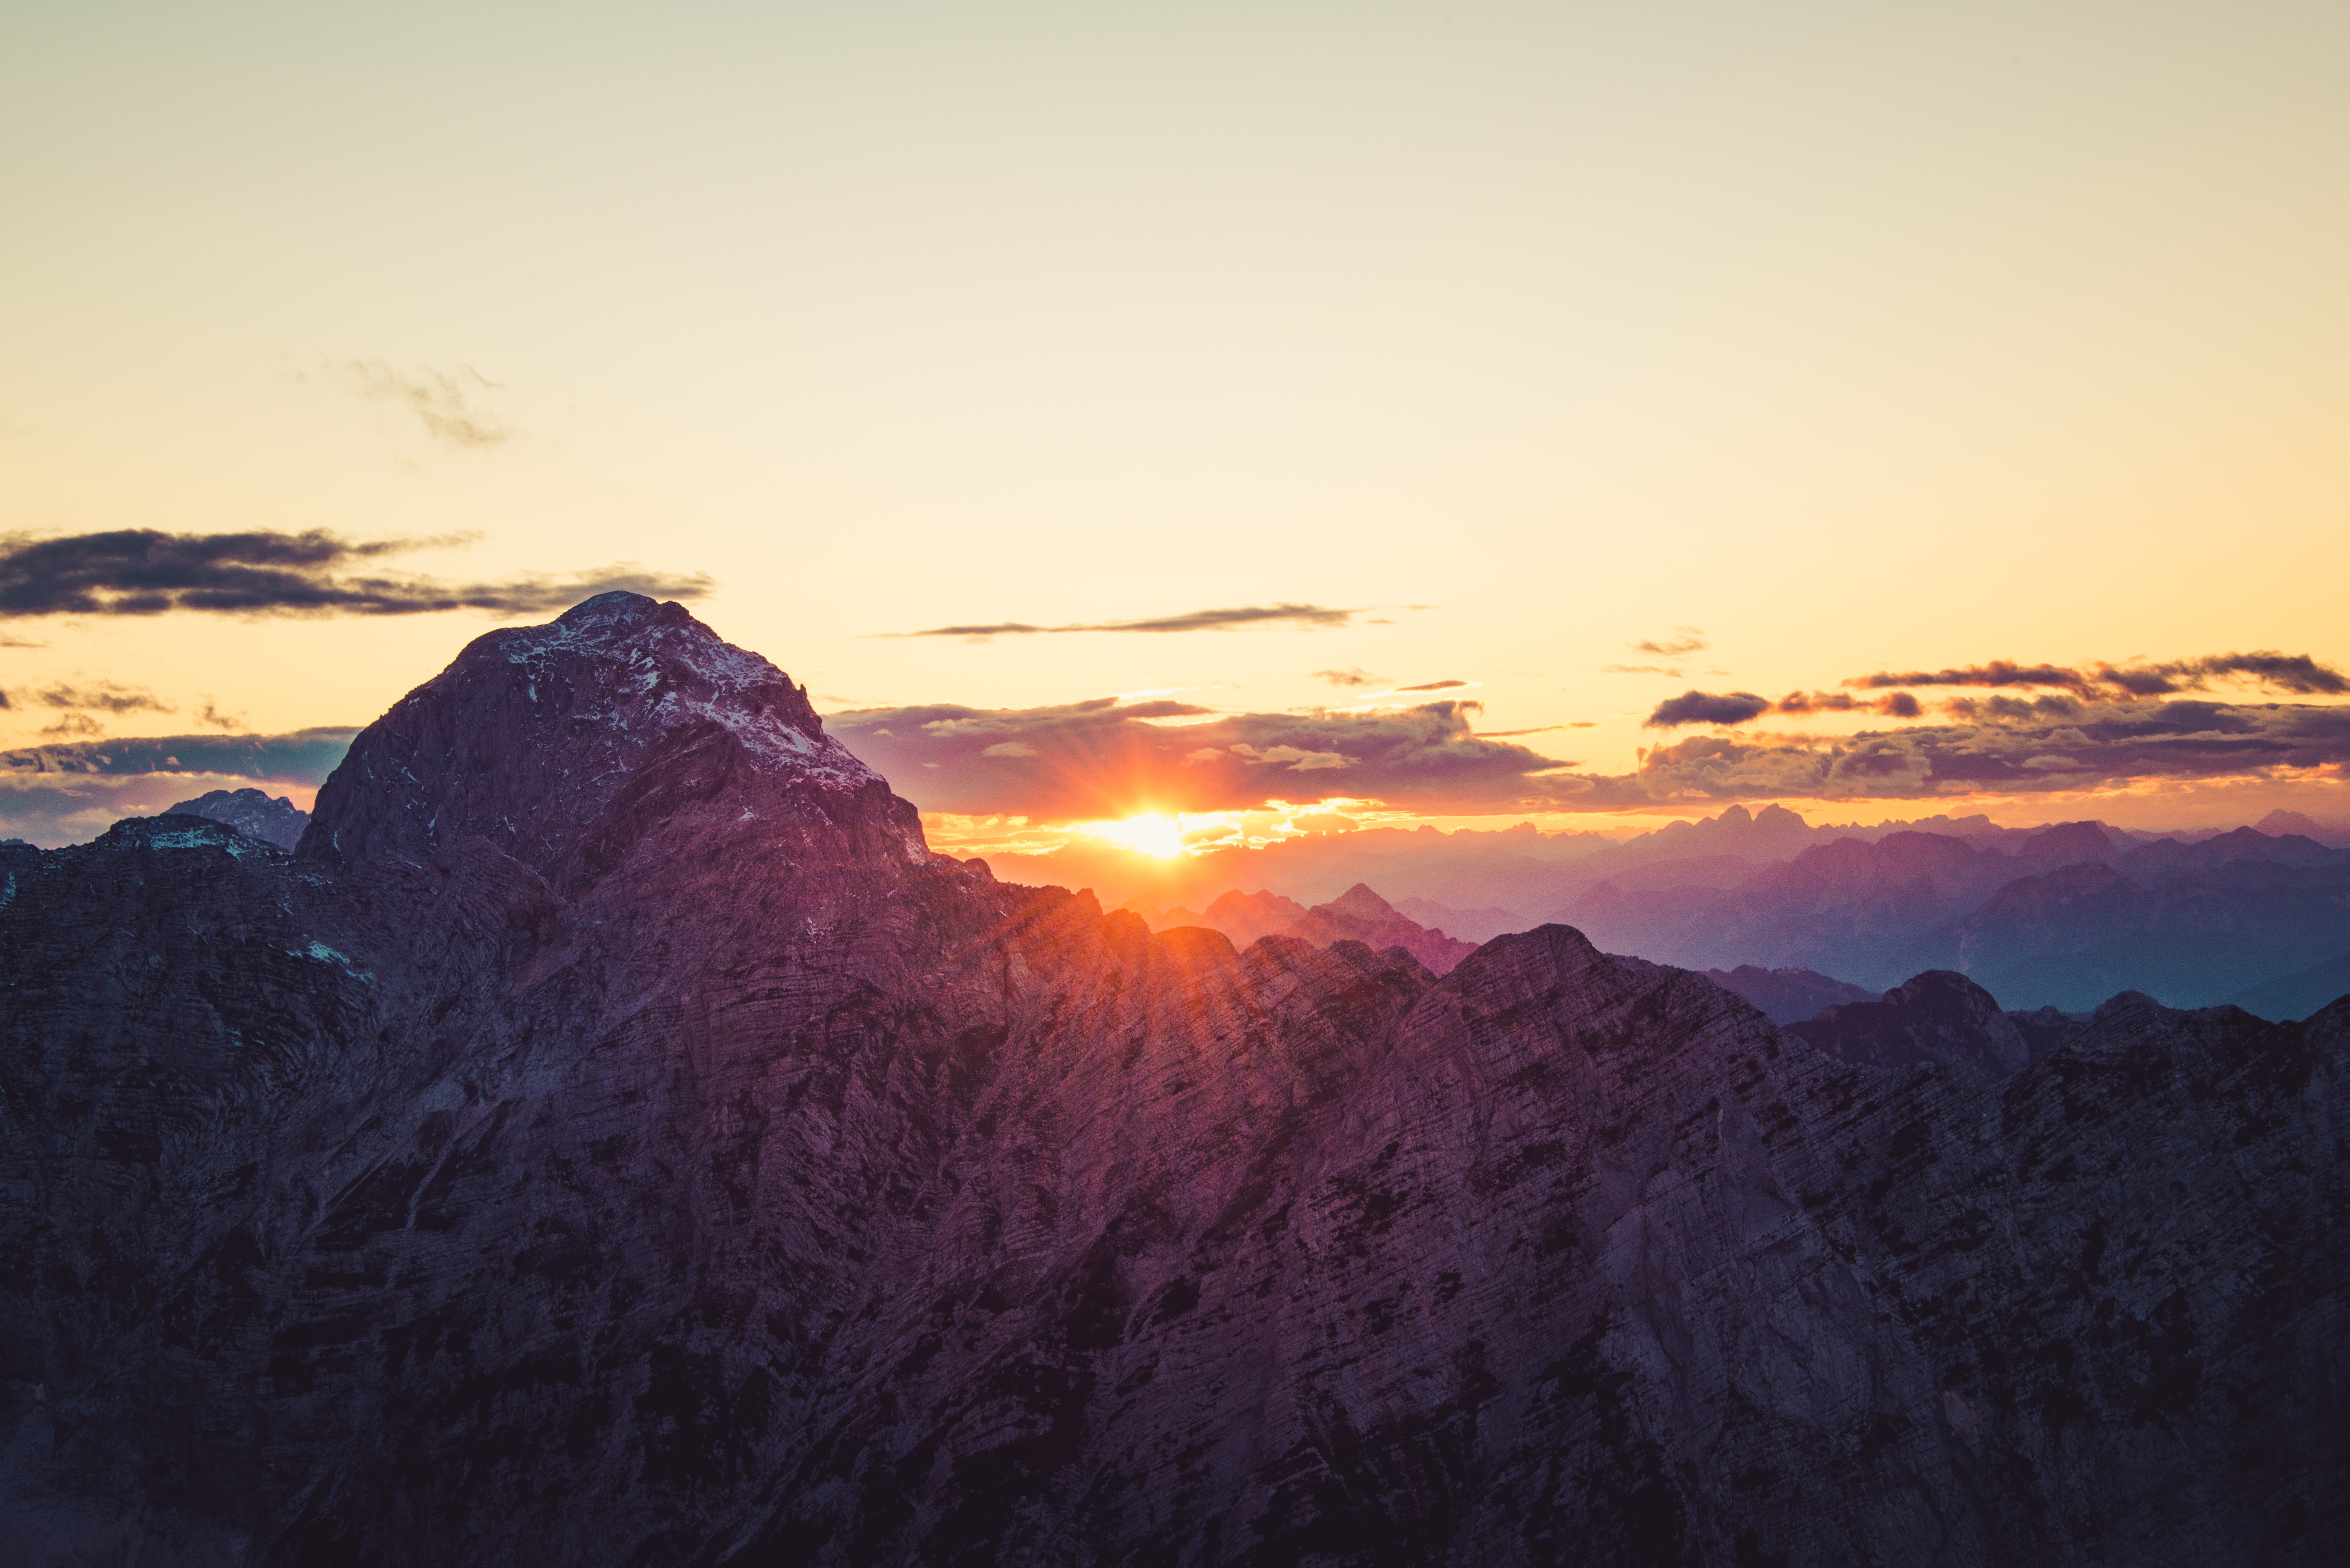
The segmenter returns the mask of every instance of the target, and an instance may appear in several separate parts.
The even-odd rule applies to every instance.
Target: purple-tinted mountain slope
[[[1443,978],[1362,945],[1172,931],[924,853],[910,810],[833,752],[782,680],[671,607],[608,597],[546,628],[484,638],[360,740],[291,858],[221,826],[157,818],[66,851],[0,851],[0,1527],[16,1561],[244,1563],[2323,1563],[2350,1511],[2343,1163],[2348,1007],[2293,1026],[2119,997],[2030,1067],[1857,1064],[1805,1044],[1702,977],[1607,955],[1557,925],[1492,941]]]

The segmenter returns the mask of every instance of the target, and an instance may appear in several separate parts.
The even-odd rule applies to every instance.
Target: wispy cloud
[[[480,449],[500,445],[512,438],[511,428],[480,403],[482,393],[504,389],[467,363],[449,372],[424,367],[404,371],[379,359],[351,359],[330,366],[330,374],[338,384],[362,397],[408,408],[431,437],[463,448]]]
[[[909,638],[953,637],[977,641],[1005,636],[1057,635],[1078,633],[1139,633],[1168,634],[1284,624],[1308,628],[1345,627],[1367,612],[1359,608],[1336,608],[1310,604],[1284,604],[1206,609],[1170,616],[1130,620],[1046,625],[1018,622],[979,623],[946,626],[909,632],[875,634],[882,637]]]
[[[1455,679],[1447,679],[1395,688],[1398,692],[1430,692],[1465,688],[1472,683],[1466,680]]]
[[[1667,639],[1639,640],[1626,645],[1634,651],[1661,658],[1677,659],[1705,649],[1710,646],[1700,628],[1684,626],[1674,628],[1677,635]]]
[[[1687,668],[1680,662],[1690,655],[1705,650],[1710,646],[1700,628],[1686,626],[1675,628],[1673,637],[1637,640],[1625,645],[1629,650],[1674,663],[1615,663],[1602,666],[1600,672],[1654,675],[1678,680],[1686,677]]]
[[[570,576],[534,575],[494,582],[452,584],[424,576],[379,575],[367,569],[383,557],[415,550],[471,543],[472,535],[352,541],[324,530],[184,535],[139,528],[40,539],[20,535],[0,535],[0,618],[51,615],[142,616],[185,610],[243,615],[402,615],[467,608],[502,614],[546,613],[615,588],[680,599],[702,597],[715,586],[707,575],[671,576],[627,562]]]
[[[117,713],[143,711],[170,713],[177,709],[146,688],[123,685],[110,680],[99,680],[83,687],[58,683],[29,695],[49,708]]]
[[[1343,670],[1331,669],[1314,671],[1311,678],[1336,687],[1347,688],[1358,688],[1379,683],[1380,678],[1361,669],[1352,667]]]

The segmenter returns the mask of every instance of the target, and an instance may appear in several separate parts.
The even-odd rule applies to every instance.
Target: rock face
[[[676,608],[630,599],[479,642],[360,740],[295,857],[185,817],[123,824],[93,845],[0,855],[0,1532],[13,1562],[178,1563],[2162,1564],[2331,1563],[2350,1510],[2350,1173],[2342,1158],[2350,1005],[2290,1025],[2119,997],[2011,1076],[1933,1061],[1872,1066],[1816,1048],[1700,976],[1607,955],[1558,925],[1492,941],[1445,975],[1362,944],[1170,930],[923,852],[903,805],[839,763],[778,675],[719,683],[733,653]]]
[[[271,797],[257,788],[244,788],[233,791],[217,790],[169,807],[165,815],[194,815],[234,826],[248,836],[287,851],[294,848],[310,815],[294,805],[288,797]]]

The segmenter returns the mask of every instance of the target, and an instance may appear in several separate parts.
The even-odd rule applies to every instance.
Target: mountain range
[[[2077,1014],[2006,1012],[1964,975],[1928,972],[1790,1031],[1706,976],[1606,951],[1557,923],[1490,940],[1439,975],[1402,948],[1170,926],[929,851],[915,811],[826,732],[798,685],[671,605],[611,593],[541,627],[493,631],[359,734],[291,853],[201,815],[132,820],[70,849],[0,848],[0,1534],[22,1563],[1132,1564],[2322,1564],[2350,1521],[2347,1002],[2286,1024],[2123,992]],[[1794,909],[1848,881],[1911,941],[1942,931],[1920,906],[1999,889],[1980,858],[1898,844],[1899,866],[1814,865],[1774,896]],[[1352,896],[1303,916],[1380,924],[1393,907]]]

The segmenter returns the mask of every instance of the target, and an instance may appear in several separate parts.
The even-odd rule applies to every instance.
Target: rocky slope
[[[92,846],[0,855],[0,1528],[17,1562],[181,1563],[2322,1563],[2350,1518],[2344,1006],[2293,1026],[2119,997],[2012,1076],[1970,1064],[1859,1064],[1804,1042],[1702,977],[1605,954],[1557,925],[1490,942],[1445,976],[1363,945],[1173,931],[925,853],[902,803],[835,754],[789,683],[670,607],[622,598],[482,641],[359,739],[295,857],[185,817],[125,824]]]

